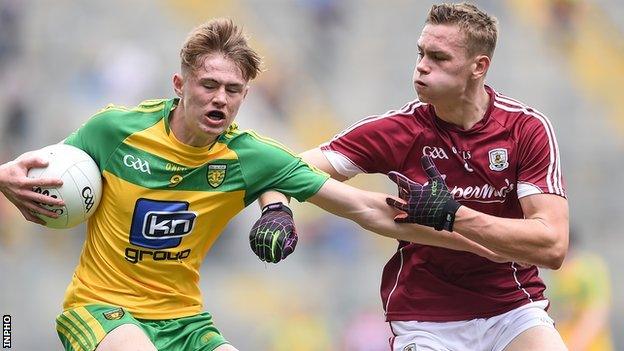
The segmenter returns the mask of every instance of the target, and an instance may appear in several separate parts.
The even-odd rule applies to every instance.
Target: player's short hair
[[[211,54],[219,53],[230,59],[241,69],[243,77],[246,81],[253,80],[261,71],[261,57],[247,44],[247,38],[240,27],[235,24],[231,19],[217,18],[200,25],[191,31],[186,39],[180,52],[181,66],[183,72],[194,71],[202,66],[205,58]]]
[[[498,33],[497,22],[496,18],[477,8],[474,4],[464,3],[452,4],[445,3],[432,6],[425,22],[427,24],[440,25],[456,25],[466,36],[469,54],[473,55],[478,54],[484,54],[492,58],[497,40]]]

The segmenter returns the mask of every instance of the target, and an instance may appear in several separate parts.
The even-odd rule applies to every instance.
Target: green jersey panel
[[[236,153],[240,161],[242,176],[246,184],[245,206],[255,201],[262,193],[272,189],[293,197],[302,202],[317,193],[329,176],[322,171],[314,169],[279,143],[271,139],[260,136],[254,132],[248,131],[236,135],[227,145]]]

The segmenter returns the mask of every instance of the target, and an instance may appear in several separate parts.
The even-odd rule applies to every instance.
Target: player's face
[[[174,77],[174,85],[184,107],[184,124],[186,132],[193,145],[201,144],[206,145],[212,142],[228,128],[235,118],[241,104],[245,98],[248,91],[248,86],[239,67],[229,58],[217,53],[205,57],[203,66],[193,71],[185,72],[182,76]]]
[[[420,100],[435,105],[444,103],[462,96],[471,78],[471,70],[474,63],[473,57],[469,57],[464,34],[460,32],[458,26],[446,25],[434,25],[428,24],[424,28],[418,41],[419,58],[414,71],[413,81]]]

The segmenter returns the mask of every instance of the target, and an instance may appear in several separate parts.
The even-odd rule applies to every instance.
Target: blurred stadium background
[[[0,0],[0,164],[25,151],[58,142],[82,124],[90,115],[108,103],[134,105],[146,98],[172,97],[171,76],[178,68],[178,51],[188,31],[210,17],[227,16],[242,24],[265,60],[266,71],[255,83],[236,121],[242,126],[279,140],[299,152],[317,145],[358,119],[395,108],[414,98],[411,77],[417,54],[415,45],[431,1],[376,0],[108,0]],[[571,207],[571,221],[584,248],[601,256],[609,267],[611,291],[600,295],[610,301],[610,321],[617,350],[624,350],[624,307],[622,218],[624,211],[617,192],[622,191],[624,132],[624,2],[613,0],[483,0],[474,2],[499,17],[501,32],[488,82],[500,91],[523,101],[547,114],[557,129]],[[396,242],[361,230],[356,224],[328,215],[308,204],[293,204],[301,238],[296,253],[280,265],[265,265],[256,259],[247,245],[248,230],[260,211],[254,204],[234,219],[205,260],[201,275],[206,309],[212,312],[219,328],[240,350],[387,350],[388,327],[384,322],[378,291],[382,267],[395,250]],[[14,350],[61,350],[53,322],[81,250],[84,235],[82,227],[69,231],[53,231],[27,223],[3,197],[0,202],[0,313],[12,315]],[[394,189],[384,177],[371,176],[353,181],[355,186],[394,193]]]

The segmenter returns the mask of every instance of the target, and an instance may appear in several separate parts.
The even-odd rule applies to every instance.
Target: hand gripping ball
[[[99,168],[92,158],[81,149],[66,144],[56,144],[37,150],[38,156],[47,160],[49,164],[46,168],[34,168],[29,170],[28,177],[33,178],[60,178],[64,184],[59,188],[43,188],[37,187],[33,190],[63,200],[65,207],[41,205],[59,214],[59,218],[53,218],[37,215],[46,222],[47,227],[60,229],[73,227],[85,221],[96,211],[102,195],[102,182]]]

